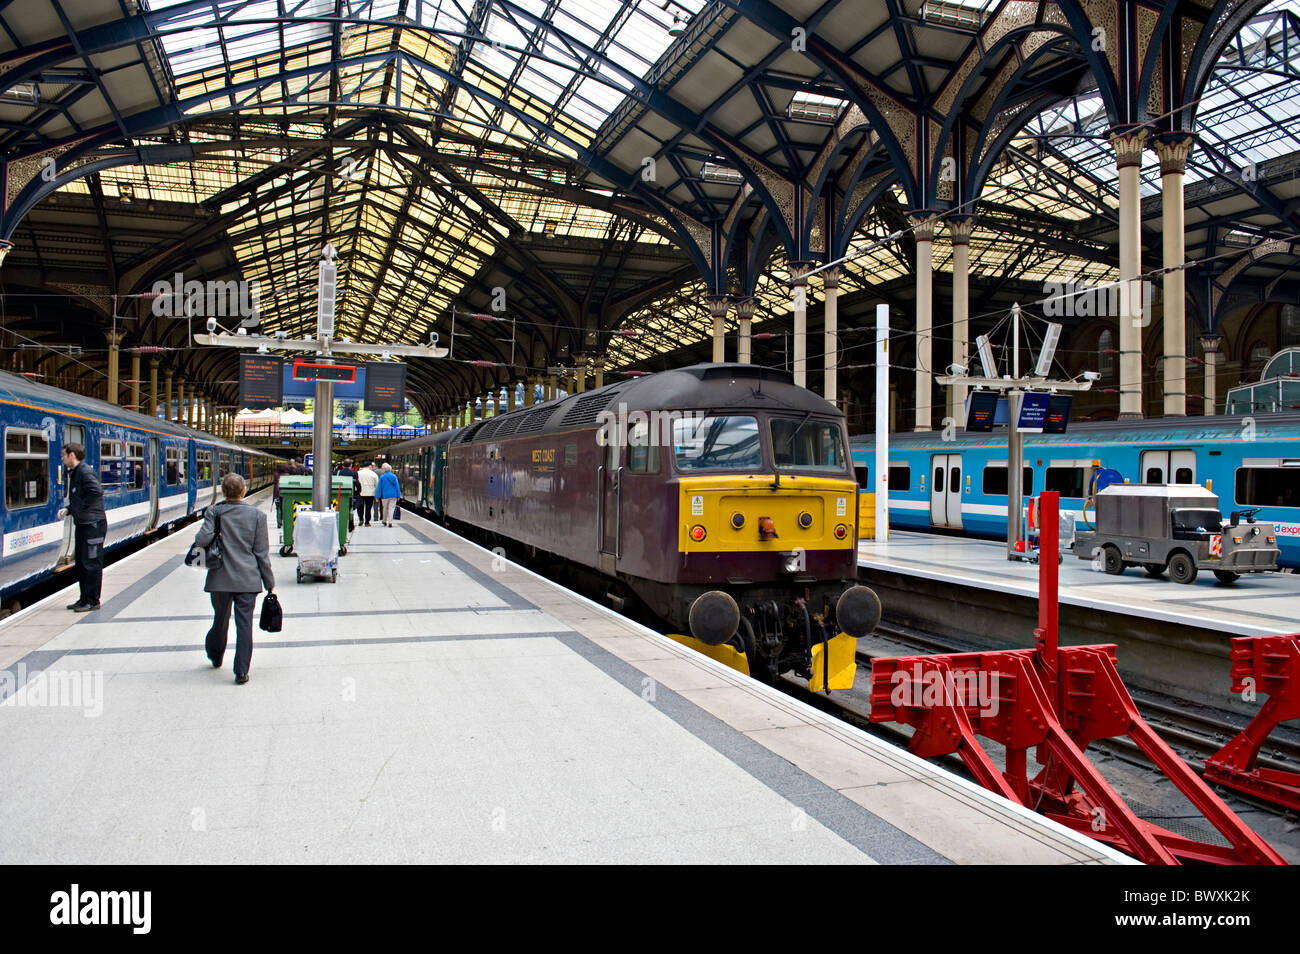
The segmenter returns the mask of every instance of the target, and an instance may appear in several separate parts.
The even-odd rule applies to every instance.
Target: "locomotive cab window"
[[[48,442],[43,431],[11,428],[5,430],[4,482],[6,508],[12,510],[37,506],[47,503],[49,499],[49,470],[50,466]]]
[[[775,462],[778,467],[843,473],[847,467],[839,423],[818,422],[810,419],[800,420],[784,418],[773,418],[770,422],[770,428]]]
[[[641,474],[657,473],[659,469],[659,448],[657,443],[651,440],[649,425],[646,420],[636,420],[630,424],[628,432],[628,468],[630,473]]]
[[[679,471],[702,470],[758,471],[762,466],[757,418],[749,416],[689,416],[673,420],[673,438],[675,462]]]

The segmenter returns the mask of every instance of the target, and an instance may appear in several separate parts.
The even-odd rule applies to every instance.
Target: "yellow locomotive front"
[[[692,637],[679,639],[768,681],[789,670],[808,677],[813,688],[846,688],[852,684],[857,637],[871,632],[879,618],[879,602],[870,590],[857,584],[857,482],[853,479],[842,416],[773,410],[747,414],[697,413],[676,428],[673,453],[678,555],[674,617],[687,620]]]

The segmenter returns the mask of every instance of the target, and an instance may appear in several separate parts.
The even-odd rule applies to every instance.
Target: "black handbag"
[[[185,565],[206,570],[220,569],[223,562],[223,552],[221,543],[220,512],[214,509],[214,537],[211,543],[206,547],[201,547],[196,543],[192,545],[185,558]]]
[[[263,602],[260,615],[259,626],[261,630],[269,632],[280,632],[282,628],[283,616],[282,608],[277,596],[272,592],[268,592]]]

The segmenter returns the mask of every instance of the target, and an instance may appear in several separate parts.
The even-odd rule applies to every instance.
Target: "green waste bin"
[[[313,480],[312,476],[287,475],[280,478],[280,497],[282,532],[282,544],[279,555],[288,556],[293,552],[293,531],[296,506],[312,504]],[[351,514],[353,485],[351,477],[334,476],[332,480],[332,491],[331,506],[339,512],[339,555],[345,555],[349,520]]]

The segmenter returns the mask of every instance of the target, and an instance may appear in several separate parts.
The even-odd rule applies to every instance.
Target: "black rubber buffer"
[[[842,593],[836,605],[836,620],[840,631],[855,638],[868,635],[874,631],[880,620],[882,612],[880,600],[872,589],[861,585],[854,585]]]
[[[693,636],[706,644],[715,646],[725,643],[737,632],[740,622],[740,612],[736,601],[727,593],[720,591],[711,591],[703,594],[692,603],[689,613],[689,627]]]

